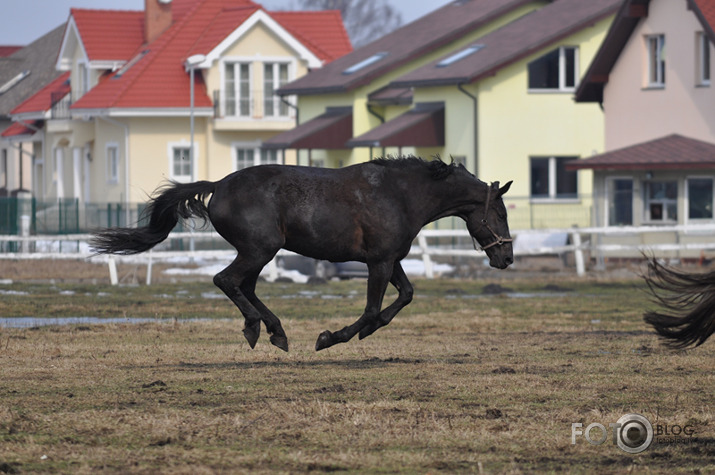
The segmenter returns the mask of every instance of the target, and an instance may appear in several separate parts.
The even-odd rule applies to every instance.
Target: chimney
[[[146,44],[152,42],[172,24],[171,0],[145,0],[145,14],[144,35]]]

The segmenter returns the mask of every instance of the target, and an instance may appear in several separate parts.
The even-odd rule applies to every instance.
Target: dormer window
[[[347,75],[353,74],[358,71],[378,62],[387,56],[389,52],[380,52],[371,56],[364,60],[359,62],[348,68],[344,70],[342,74]]]

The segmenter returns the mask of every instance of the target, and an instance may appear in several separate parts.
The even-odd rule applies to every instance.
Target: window
[[[15,76],[1,86],[0,87],[0,94],[3,94],[8,91],[17,84],[25,78],[30,75],[30,70],[26,70]]]
[[[119,182],[119,164],[118,145],[114,144],[107,144],[106,151],[106,174],[107,182],[115,184]]]
[[[376,63],[388,55],[388,52],[380,52],[371,56],[364,60],[359,62],[348,68],[341,73],[345,75],[350,75],[375,63]]]
[[[629,178],[614,178],[609,183],[608,226],[620,226],[633,224],[633,180]]]
[[[703,86],[710,86],[710,42],[708,36],[703,32],[698,32],[697,37],[696,51],[697,53],[697,84]]]
[[[273,117],[288,117],[289,111],[287,104],[280,99],[274,92],[288,82],[288,75],[289,65],[286,63],[264,63],[264,116]]]
[[[664,35],[646,36],[648,52],[648,87],[663,87],[665,84],[665,39]]]
[[[278,150],[270,149],[264,149],[260,148],[260,143],[241,143],[234,144],[233,151],[235,170],[241,170],[253,166],[271,164],[280,164],[281,162]]]
[[[713,219],[713,178],[688,178],[687,183],[688,209],[688,219]]]
[[[437,63],[435,67],[446,67],[484,48],[484,44],[476,44],[468,47],[452,55]]]
[[[193,164],[189,145],[171,145],[171,178],[176,181],[184,183],[193,181]]]
[[[673,222],[677,221],[677,181],[650,181],[645,183],[645,221],[656,222]]]
[[[224,88],[225,94],[224,111],[224,115],[233,117],[237,116],[244,117],[250,117],[252,113],[252,102],[250,84],[250,64],[246,63],[226,63],[224,70]]]
[[[528,68],[528,86],[530,90],[539,90],[572,92],[575,88],[578,75],[577,47],[560,47],[529,63]]]
[[[255,165],[255,161],[254,154],[255,150],[253,149],[236,148],[236,170],[239,170],[250,167]]]
[[[564,168],[566,163],[578,157],[531,157],[531,198],[558,199],[572,199],[577,198],[577,171],[568,171]]]

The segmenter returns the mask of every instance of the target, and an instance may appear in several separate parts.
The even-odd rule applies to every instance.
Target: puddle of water
[[[28,328],[53,325],[86,325],[97,324],[120,323],[128,323],[132,324],[154,322],[173,322],[173,320],[165,320],[150,318],[119,318],[79,317],[16,317],[12,318],[0,318],[0,327],[9,328]]]

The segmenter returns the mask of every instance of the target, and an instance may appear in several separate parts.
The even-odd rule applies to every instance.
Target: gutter
[[[479,135],[478,130],[478,101],[477,97],[473,95],[463,88],[463,83],[457,84],[457,89],[467,96],[472,100],[473,108],[473,119],[474,129],[473,140],[474,168],[474,175],[479,177],[479,154],[478,150],[479,144],[478,139]]]

